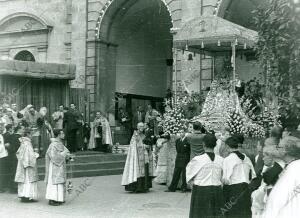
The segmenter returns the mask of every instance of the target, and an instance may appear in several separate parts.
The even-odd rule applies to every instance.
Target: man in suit
[[[204,144],[203,139],[203,138],[205,135],[205,130],[201,123],[199,122],[195,122],[193,125],[193,133],[191,133],[188,137],[187,135],[187,140],[189,143],[191,148],[191,152],[190,159],[192,159],[196,156],[200,155],[204,153],[203,144]]]
[[[79,129],[80,125],[82,125],[82,117],[81,113],[77,110],[75,104],[71,103],[73,104],[70,104],[70,109],[64,114],[63,123],[64,127],[66,131],[67,146],[71,153],[72,152],[76,152],[78,148],[77,141],[77,132]]]
[[[141,122],[143,122],[144,124],[145,120],[145,113],[140,105],[139,107],[138,105],[137,110],[135,113],[134,111],[132,123],[133,128],[136,128],[137,124]]]
[[[175,192],[181,175],[182,175],[182,184],[181,188],[182,192],[186,192],[187,191],[186,174],[186,167],[190,160],[190,145],[187,140],[186,134],[184,130],[180,130],[180,138],[176,140],[176,148],[177,154],[175,162],[175,166],[172,181],[166,192]]]

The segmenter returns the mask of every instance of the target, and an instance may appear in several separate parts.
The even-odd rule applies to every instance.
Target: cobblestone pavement
[[[73,179],[74,188],[72,194],[69,194],[65,205],[56,207],[48,205],[48,201],[44,199],[45,190],[45,186],[44,182],[39,182],[39,188],[40,192],[39,201],[35,203],[20,203],[16,195],[7,193],[0,193],[0,218],[60,218],[73,217],[77,218],[81,217],[88,218],[158,218],[188,218],[190,197],[190,193],[165,193],[166,186],[155,185],[148,194],[136,194],[126,193],[120,184],[121,176],[110,176],[83,178]]]

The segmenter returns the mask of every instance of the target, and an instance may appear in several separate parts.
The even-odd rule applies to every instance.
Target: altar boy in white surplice
[[[46,172],[45,181],[47,184],[46,193],[46,197],[49,201],[49,205],[57,206],[65,202],[66,188],[65,186],[66,182],[66,159],[70,157],[70,153],[68,149],[63,145],[63,140],[65,136],[63,130],[57,128],[54,132],[54,137],[56,138],[51,139],[51,144],[50,144],[46,154]]]

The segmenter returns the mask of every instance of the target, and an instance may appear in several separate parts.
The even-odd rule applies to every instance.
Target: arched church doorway
[[[125,128],[131,133],[133,127],[132,120],[137,107],[140,106],[145,110],[147,105],[151,104],[159,110],[168,88],[171,88],[172,78],[172,46],[173,38],[170,32],[172,25],[171,16],[166,6],[162,0],[131,0],[127,1],[123,0],[114,0],[105,13],[101,21],[99,33],[98,61],[97,78],[96,85],[97,89],[96,102],[96,107],[101,109],[105,113],[111,115],[110,120],[115,120],[115,126],[123,125],[120,107],[125,111],[130,121],[125,124]]]

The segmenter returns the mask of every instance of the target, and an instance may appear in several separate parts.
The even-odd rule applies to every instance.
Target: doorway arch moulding
[[[181,1],[183,0],[160,0],[164,5],[168,11],[171,19],[172,25],[171,29],[170,30],[171,32],[175,30],[180,26],[181,20],[181,12],[182,10],[181,5]],[[98,17],[96,21],[95,32],[95,37],[96,39],[100,39],[101,37],[101,31],[103,20],[110,8],[115,2],[119,1],[121,0],[106,0],[104,4],[102,5],[101,9],[98,13]]]

